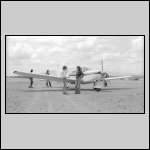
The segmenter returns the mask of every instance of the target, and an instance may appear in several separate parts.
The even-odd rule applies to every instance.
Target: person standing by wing
[[[46,86],[48,87],[52,87],[50,80],[46,80]],[[46,72],[46,75],[50,75],[50,71],[48,69]]]
[[[80,84],[82,77],[83,79],[84,73],[83,75],[82,68],[79,66],[77,66],[76,74],[76,78],[75,89],[75,94],[80,94]]]
[[[67,83],[66,79],[68,75],[68,71],[67,66],[63,66],[61,74],[61,76],[63,79],[63,94],[67,94],[66,89],[67,91]]]
[[[29,88],[33,88],[33,78],[29,78],[30,82]],[[32,70],[31,68],[30,73],[33,73],[33,69]]]

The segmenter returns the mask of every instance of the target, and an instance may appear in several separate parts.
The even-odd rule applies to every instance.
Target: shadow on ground
[[[32,88],[34,89],[21,90],[21,91],[28,92],[62,92],[62,89],[58,88],[52,89],[36,89]],[[114,90],[129,90],[133,88],[104,88],[106,89],[102,89],[101,91],[96,91],[93,89],[81,89],[81,91],[88,91],[103,92],[112,92]],[[76,89],[66,89],[69,91],[73,91]]]

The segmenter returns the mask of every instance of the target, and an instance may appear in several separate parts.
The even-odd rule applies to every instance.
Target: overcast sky
[[[117,74],[143,74],[144,66],[143,68],[144,62],[144,41],[143,36],[8,36],[7,39],[7,75],[14,75],[11,73],[15,70],[29,72],[32,67],[35,71],[35,73],[42,73],[46,71],[46,69],[61,71],[62,66],[66,65],[70,68],[74,68],[78,65],[88,67],[92,69],[101,69],[100,61],[103,57],[104,63],[104,71],[105,71],[114,75]]]

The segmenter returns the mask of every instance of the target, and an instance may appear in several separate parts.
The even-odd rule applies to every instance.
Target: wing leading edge
[[[45,79],[53,81],[62,82],[63,82],[63,78],[59,77],[52,76],[50,75],[36,74],[32,73],[28,73],[16,71],[15,71],[12,73],[25,77],[26,78],[30,78]],[[67,82],[75,82],[75,80],[73,79],[67,78],[67,80],[66,78]]]
[[[110,80],[123,79],[133,77],[131,76],[117,76],[119,77],[114,77],[104,78],[104,80]]]

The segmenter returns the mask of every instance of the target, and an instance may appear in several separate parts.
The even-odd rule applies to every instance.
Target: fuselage
[[[81,84],[83,84],[94,83],[94,82],[102,80],[103,78],[100,72],[101,71],[96,71],[98,70],[94,71],[88,71],[84,72],[84,76],[83,77],[81,80]],[[70,74],[68,78],[70,79],[74,79],[74,81],[76,77],[75,74]]]

